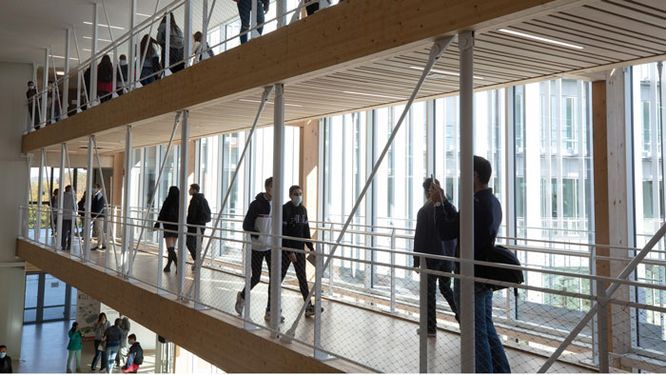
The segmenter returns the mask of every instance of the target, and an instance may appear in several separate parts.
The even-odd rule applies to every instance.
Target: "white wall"
[[[25,101],[26,82],[32,78],[32,68],[31,64],[4,63],[0,62],[0,201],[0,271],[0,344],[7,344],[9,354],[18,360],[20,352],[23,317],[25,278],[23,265],[13,265],[19,260],[15,257],[19,215],[18,205],[27,201],[28,169],[26,159],[20,152],[22,131],[25,127],[27,109]]]

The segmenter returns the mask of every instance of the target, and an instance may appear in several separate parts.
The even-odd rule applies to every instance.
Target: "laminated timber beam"
[[[217,312],[196,310],[182,303],[144,288],[140,283],[131,283],[104,271],[96,266],[87,266],[76,259],[63,256],[42,248],[35,243],[19,239],[17,243],[17,255],[39,269],[49,273],[98,300],[127,315],[152,331],[165,337],[225,371],[233,373],[268,372],[288,373],[295,372],[320,373],[343,372],[367,372],[367,369],[339,360],[321,362],[308,355],[313,349],[294,343],[289,346],[281,345],[278,341],[244,330],[239,320]]]
[[[289,25],[156,82],[23,137],[22,149],[24,153],[155,117],[279,82],[287,84],[390,55],[402,50],[429,43],[437,37],[454,34],[462,30],[480,30],[539,15],[586,2],[581,0],[348,0],[341,4]]]

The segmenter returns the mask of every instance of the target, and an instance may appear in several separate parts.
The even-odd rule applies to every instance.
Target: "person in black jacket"
[[[477,373],[507,373],[511,371],[502,343],[497,334],[492,319],[492,302],[493,290],[486,284],[476,282],[474,295],[475,301],[474,307],[475,331],[475,369]],[[490,163],[482,157],[474,156],[474,260],[484,260],[484,253],[494,246],[502,218],[502,210],[499,202],[488,185],[492,170]],[[459,238],[460,226],[460,218],[459,213],[453,205],[444,198],[442,189],[436,183],[431,185],[431,191],[430,196],[435,206],[435,224],[442,240],[450,240]],[[457,278],[454,283],[455,294],[459,297],[459,281]]]
[[[37,90],[35,85],[33,81],[27,81],[28,88],[26,92],[26,97],[28,100],[28,112],[30,117],[32,121],[32,124],[36,130],[39,126],[40,121],[39,120],[39,103],[37,95]],[[33,104],[34,106],[34,117],[33,114]]]
[[[435,208],[430,196],[433,182],[432,178],[427,178],[422,185],[424,189],[427,200],[424,205],[418,212],[413,244],[414,256],[414,265],[416,268],[420,267],[421,257],[417,254],[422,253],[443,256],[454,256],[455,247],[456,243],[455,240],[447,241],[442,241],[435,226]],[[450,278],[445,276],[428,274],[427,291],[427,303],[428,307],[427,316],[428,325],[427,330],[427,334],[433,338],[436,334],[436,328],[437,324],[436,315],[436,288],[438,280],[439,282],[439,289],[449,305],[457,320],[458,320],[458,312],[451,286]],[[444,272],[450,272],[454,269],[451,261],[428,258],[426,258],[426,269]],[[435,180],[436,185],[440,181]]]
[[[172,185],[164,202],[158,216],[158,220],[155,224],[155,228],[159,228],[160,224],[164,227],[164,234],[163,236],[167,247],[168,255],[168,260],[167,264],[163,270],[165,272],[170,272],[170,267],[173,262],[177,266],[177,255],[175,249],[176,241],[178,237],[179,204],[179,199],[180,195],[178,187]]]
[[[143,362],[143,350],[140,344],[136,339],[136,335],[131,333],[128,337],[128,342],[130,345],[129,349],[126,363],[121,369],[123,373],[137,373],[140,366]]]
[[[4,345],[0,345],[0,373],[13,373],[12,365],[12,361],[11,359],[7,354],[7,347]]]
[[[303,192],[299,185],[294,185],[289,188],[289,193],[290,201],[283,205],[283,236],[311,239],[311,235],[307,213],[307,209],[303,206],[302,201]],[[303,250],[306,245],[310,251],[315,252],[311,241],[302,241],[291,239],[283,239],[282,243],[283,249],[281,275],[281,282],[284,280],[290,264],[293,263],[295,271],[299,284],[299,288],[305,302],[309,293],[308,284],[306,274],[306,258]],[[313,316],[315,312],[314,306],[309,300],[305,312],[305,316],[309,317]],[[289,251],[293,249],[297,251]]]
[[[100,250],[106,249],[107,243],[105,234],[104,229],[104,222],[106,203],[104,196],[102,192],[100,184],[95,184],[95,190],[92,198],[91,207],[91,212],[98,241],[97,246],[92,248],[91,250]]]
[[[189,194],[192,197],[189,204],[187,217],[188,233],[186,241],[186,245],[192,257],[193,261],[196,261],[197,255],[201,246],[203,238],[205,224],[211,221],[211,212],[208,203],[203,194],[201,194],[199,185],[195,183],[190,185]],[[191,266],[193,271],[196,267],[196,262]]]
[[[252,290],[260,281],[262,269],[262,265],[265,259],[270,275],[271,269],[271,249],[272,245],[270,236],[271,232],[271,205],[273,181],[272,177],[265,180],[265,192],[259,193],[251,203],[243,221],[243,230],[251,233],[252,250],[251,257],[251,269],[252,273],[251,277],[250,290]],[[245,295],[246,285],[237,295],[235,310],[240,316],[242,314],[245,302]],[[270,317],[270,294],[269,292],[266,312],[266,316]]]

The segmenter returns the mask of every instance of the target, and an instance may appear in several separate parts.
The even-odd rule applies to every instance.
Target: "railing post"
[[[427,305],[428,305],[427,297],[428,291],[428,277],[426,265],[426,258],[422,255],[420,260],[419,305],[419,373],[428,373],[427,341],[428,333],[427,329],[428,311]]]
[[[319,243],[315,243],[315,250],[315,295],[314,338],[314,357],[321,361],[332,358],[329,355],[322,351],[321,344],[321,323],[322,301],[322,287],[323,267],[324,263],[323,258],[324,258],[323,245]]]
[[[271,326],[275,337],[279,331],[281,312],[281,283],[282,261],[282,209],[284,165],[283,166],[284,154],[284,84],[275,84],[274,105],[273,170],[272,205],[271,211],[272,219],[272,231],[271,272],[270,309]]]
[[[126,128],[125,147],[125,171],[123,191],[122,223],[122,239],[121,260],[120,271],[123,276],[127,275],[126,265],[130,254],[129,251],[132,249],[130,233],[132,230],[130,227],[130,191],[132,187],[131,182],[131,175],[133,163],[132,140],[132,126],[128,124]]]
[[[160,295],[162,291],[163,269],[163,261],[164,263],[163,254],[164,249],[163,232],[161,226],[157,231],[158,249],[157,275],[157,288],[156,292]]]
[[[64,182],[65,157],[66,153],[66,146],[63,142],[61,145],[60,161],[59,176],[59,187],[57,217],[57,232],[56,243],[54,248],[58,250],[64,250],[61,246],[63,239],[63,235],[62,231],[63,225],[63,216],[64,212],[63,205],[65,185]]]
[[[42,87],[42,101],[41,106],[42,108],[41,113],[43,118],[44,119],[40,118],[40,128],[42,119],[45,126],[47,124],[48,102],[48,78],[49,64],[50,48],[44,48],[45,56],[43,73],[42,82],[43,80]]]
[[[203,239],[203,235],[202,233],[205,229],[196,227],[196,234],[195,253],[198,257],[192,261],[195,266],[194,275],[194,303],[195,309],[203,309],[203,305],[201,303],[201,274],[204,261],[202,257],[201,246]]]
[[[165,25],[165,41],[163,55],[164,53],[163,62],[164,74],[165,76],[171,73],[170,66],[174,63],[170,61],[170,47],[171,25],[171,17],[167,14]],[[143,59],[147,59],[148,57],[144,55]],[[142,67],[139,68],[142,69]]]
[[[92,218],[91,209],[93,196],[92,196],[94,168],[93,154],[94,142],[94,136],[90,135],[88,139],[87,164],[86,185],[84,207],[84,223],[83,227],[84,235],[84,247],[83,251],[85,260],[88,261],[90,256],[91,242],[91,230]]]
[[[184,7],[184,14],[185,18],[184,23],[184,51],[183,55],[185,67],[190,66],[190,58],[189,58],[192,54],[192,4],[192,0],[185,0]],[[206,41],[203,39],[202,43]]]
[[[185,268],[187,257],[186,245],[187,227],[188,188],[188,183],[189,143],[189,111],[185,109],[182,113],[181,134],[179,182],[180,194],[179,226],[178,247],[178,269],[177,290],[179,298],[183,298],[183,288],[184,284]]]
[[[128,65],[128,72],[127,77],[123,78],[126,80],[126,86],[129,91],[133,90],[135,83],[136,79],[137,61],[136,63],[137,57],[135,56],[136,44],[136,38],[134,30],[135,26],[136,14],[136,4],[137,0],[130,0],[130,34],[129,38]],[[140,53],[138,58],[140,61]]]
[[[40,151],[40,157],[38,177],[37,205],[36,219],[35,224],[35,235],[34,237],[36,242],[40,243],[41,237],[42,208],[43,192],[43,182],[44,176],[43,176],[45,157],[45,152],[43,148]],[[48,238],[48,233],[46,237]]]
[[[256,29],[257,27],[257,11],[264,11],[259,6],[259,0],[251,0],[251,4],[250,25],[250,29],[247,34],[248,41],[255,38],[259,36],[259,35]]]
[[[391,264],[390,273],[390,309],[391,313],[395,313],[396,307],[396,283],[395,276],[396,278],[395,271],[395,257],[396,235],[396,231],[394,227],[391,232],[390,245],[391,252],[390,253],[390,266]]]
[[[597,279],[595,281],[597,285],[597,293],[600,306],[597,316],[597,333],[598,360],[599,372],[602,373],[609,373],[609,352],[608,321],[608,312],[610,305],[607,304],[608,300],[606,293],[606,283],[602,280]]]
[[[92,5],[93,5],[93,17],[91,49],[90,70],[90,84],[89,101],[91,106],[97,104],[97,76],[98,76],[96,59],[97,49],[98,25],[98,5],[95,1]]]
[[[63,85],[62,102],[64,111],[62,111],[61,116],[62,119],[66,119],[68,117],[69,107],[69,82],[70,64],[69,60],[70,50],[71,28],[66,28],[65,55]]]
[[[251,278],[252,270],[251,266],[253,249],[252,248],[250,235],[246,234],[244,236],[245,239],[244,244],[244,270],[245,280],[244,301],[245,299],[243,312],[244,328],[247,330],[253,330],[257,328],[252,324],[251,313]]]
[[[329,297],[333,297],[334,282],[333,281],[334,276],[333,271],[333,261],[332,259],[329,263],[329,269],[328,290],[328,295]],[[333,242],[334,238],[334,223],[330,223],[329,237],[329,241]],[[321,271],[324,272],[324,270]]]

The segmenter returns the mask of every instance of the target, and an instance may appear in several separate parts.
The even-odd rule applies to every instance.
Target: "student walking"
[[[123,333],[120,327],[121,323],[121,319],[119,318],[114,321],[114,325],[110,327],[105,331],[104,338],[105,343],[106,347],[107,363],[107,367],[100,370],[100,372],[105,370],[109,373],[112,373],[114,366],[116,362],[116,357],[119,351]]]
[[[95,230],[97,237],[97,246],[92,248],[91,250],[101,250],[106,249],[107,243],[104,225],[105,217],[106,203],[100,184],[95,184],[95,190],[92,198],[91,207],[91,211]]]
[[[94,348],[95,354],[92,361],[91,366],[91,370],[95,371],[98,360],[101,358],[101,368],[106,370],[107,366],[107,357],[104,342],[104,336],[106,331],[110,326],[105,313],[100,313],[96,322],[93,327],[94,337]]]
[[[33,81],[27,81],[28,88],[26,92],[26,97],[28,100],[28,111],[31,122],[35,129],[38,129],[40,121],[39,120],[39,101],[37,95],[37,90],[35,85]],[[33,113],[33,107],[34,109],[34,116]]]
[[[414,240],[414,267],[420,267],[422,258],[419,254],[429,254],[441,256],[454,256],[455,244],[455,240],[443,242],[440,238],[439,233],[435,226],[435,207],[430,195],[434,190],[430,189],[433,182],[432,178],[427,178],[422,185],[424,189],[426,200],[424,205],[418,212]],[[458,312],[451,286],[451,281],[449,277],[437,275],[427,274],[427,335],[431,337],[435,337],[437,324],[436,311],[436,290],[437,284],[439,281],[439,290],[449,305],[457,320],[458,320]],[[450,272],[454,269],[452,262],[438,259],[426,258],[426,268],[430,270],[445,272]],[[435,180],[438,185],[439,181]]]
[[[166,66],[166,28],[167,14],[163,17],[159,25],[156,39],[161,49],[161,61],[165,68],[170,68],[171,72],[175,73],[185,68],[184,55],[184,36],[182,31],[178,25],[172,12],[168,13],[170,27],[169,38],[169,66]]]
[[[200,61],[214,56],[213,50],[209,48],[208,43],[202,40],[202,32],[198,31],[194,33],[193,38],[194,42],[193,46],[194,58],[194,63],[198,63]]]
[[[62,209],[62,226],[61,249],[67,251],[71,250],[72,227],[72,223],[75,218],[75,213],[77,210],[76,202],[71,185],[67,185],[64,190]]]
[[[164,230],[163,236],[166,244],[168,255],[168,261],[163,270],[165,272],[170,272],[172,263],[177,266],[177,255],[175,249],[176,241],[178,237],[179,202],[180,196],[179,189],[175,186],[171,186],[164,202],[158,216],[158,220],[155,224],[155,228],[159,228],[160,224],[161,224]]]
[[[156,73],[162,70],[162,68],[156,48],[159,46],[156,40],[146,34],[141,38],[139,55],[143,60],[139,59],[144,62],[141,67],[140,82],[143,86],[147,85],[160,78],[154,73]]]
[[[239,15],[241,21],[240,40],[241,44],[247,43],[250,27],[250,14],[252,10],[252,0],[234,0],[237,4]],[[268,11],[270,2],[269,0],[262,0],[258,3],[261,9],[257,9],[256,16],[257,27],[256,31],[260,36],[263,31],[263,25],[265,21],[265,15]]]
[[[116,357],[116,366],[120,368],[120,364],[126,361],[128,350],[128,337],[131,326],[129,319],[125,316],[120,316],[120,323],[119,327],[122,333],[120,344],[120,348]]]
[[[492,305],[493,289],[486,284],[475,283],[474,303],[475,335],[475,369],[477,373],[511,373],[510,366],[503,345],[497,334],[492,318]],[[474,248],[474,260],[483,260],[484,252],[495,245],[496,238],[502,218],[502,210],[499,202],[488,185],[489,180],[493,170],[488,160],[474,155]],[[443,191],[435,182],[431,187],[430,197],[435,206],[435,224],[442,240],[452,240],[459,238],[460,218],[459,213],[453,205],[443,196]],[[457,278],[454,283],[455,296],[459,296],[460,286]],[[459,273],[458,266],[455,273]]]
[[[190,185],[189,194],[191,197],[189,204],[187,217],[188,231],[186,242],[186,245],[194,262],[191,269],[194,270],[196,266],[196,261],[202,242],[205,229],[205,224],[211,221],[211,212],[207,201],[202,193],[200,193],[200,186],[196,183]]]
[[[75,360],[76,367],[74,368],[74,372],[80,372],[80,364],[82,344],[82,337],[81,333],[78,328],[78,323],[74,322],[71,328],[68,333],[69,338],[69,342],[67,347],[68,353],[66,370],[67,374],[72,372],[72,361]]]
[[[7,347],[4,345],[0,345],[0,373],[13,373],[12,362],[11,358],[7,354]]]
[[[303,204],[303,193],[301,187],[297,185],[294,185],[289,188],[289,193],[290,201],[283,205],[283,236],[302,238],[305,240],[311,239],[311,235],[310,230],[306,207]],[[303,247],[307,246],[310,251],[315,252],[311,241],[303,241],[286,238],[282,240],[283,251],[282,255],[281,276],[280,283],[284,280],[290,264],[293,264],[298,281],[300,291],[305,302],[309,293],[306,271],[306,259]],[[314,316],[315,312],[314,305],[308,300],[305,312],[306,317]],[[297,251],[290,251],[292,249]]]
[[[125,93],[125,89],[129,86],[128,79],[129,81],[128,70],[128,64],[127,59],[125,54],[121,54],[118,61],[116,83],[116,92],[118,95],[122,95]]]
[[[112,97],[111,93],[114,91],[113,84],[113,65],[110,58],[108,54],[105,54],[98,65],[97,86],[97,91],[98,97],[101,102],[105,102],[111,99]]]
[[[271,269],[271,203],[272,196],[273,178],[271,177],[265,180],[265,192],[259,193],[251,203],[243,221],[243,230],[251,234],[251,278],[250,291],[260,282],[262,270],[262,265],[265,259],[270,275]],[[245,296],[247,285],[237,294],[235,310],[239,315],[242,315],[245,303]],[[270,316],[270,293],[268,293],[268,302],[265,316]]]
[[[128,342],[130,345],[126,364],[120,369],[125,373],[137,373],[140,366],[143,362],[143,350],[140,344],[136,339],[136,335],[131,333],[128,337]]]

